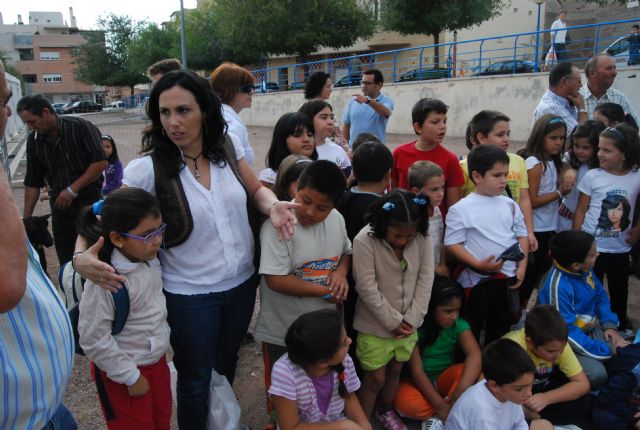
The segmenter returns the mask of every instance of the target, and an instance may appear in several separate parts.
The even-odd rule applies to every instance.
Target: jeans
[[[179,428],[185,430],[205,430],[208,405],[209,388],[213,367],[233,384],[240,345],[248,328],[253,312],[258,281],[257,275],[253,275],[242,284],[228,291],[198,295],[182,295],[165,292],[168,314],[168,322],[171,329],[170,341],[174,351],[174,363],[178,372],[177,389],[178,420]]]
[[[76,430],[77,426],[76,422],[74,418],[68,409],[62,404],[60,405],[49,422],[41,430]]]

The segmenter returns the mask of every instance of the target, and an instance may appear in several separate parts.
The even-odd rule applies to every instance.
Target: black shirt
[[[44,186],[46,181],[50,188],[49,193],[54,199],[59,192],[67,188],[83,174],[91,163],[106,160],[101,144],[101,133],[91,122],[79,117],[58,116],[59,136],[56,141],[52,141],[34,131],[28,136],[27,145],[27,168],[24,185],[28,187],[40,188]],[[98,189],[98,195],[102,185],[102,176],[79,192],[82,194],[93,193]]]
[[[346,192],[338,208],[339,211],[344,218],[348,237],[352,242],[355,237],[366,224],[367,224],[364,218],[368,211],[371,204],[379,200],[381,196],[368,192],[358,191],[355,187]]]

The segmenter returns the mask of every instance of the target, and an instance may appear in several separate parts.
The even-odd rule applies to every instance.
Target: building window
[[[33,61],[34,59],[33,49],[18,49],[20,61]]]
[[[62,74],[44,74],[43,77],[43,81],[46,83],[58,83],[63,82],[62,78]]]
[[[41,61],[45,61],[60,60],[60,53],[58,52],[40,52],[40,59]]]
[[[37,75],[34,74],[30,75],[26,74],[22,76],[25,83],[37,83]]]

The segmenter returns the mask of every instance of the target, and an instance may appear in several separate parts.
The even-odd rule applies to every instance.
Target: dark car
[[[254,87],[255,93],[267,93],[276,92],[280,91],[278,84],[274,82],[262,82],[254,84]]]
[[[69,106],[65,107],[62,112],[63,114],[77,113],[98,112],[102,111],[102,105],[96,103],[88,100],[80,101],[74,103]]]
[[[435,79],[448,78],[450,77],[450,73],[449,69],[443,68],[433,68],[429,69],[421,69],[423,70],[415,69],[411,70],[401,75],[397,80],[402,82],[407,81],[428,80]]]
[[[304,82],[296,82],[289,85],[289,90],[301,90],[305,88],[306,83]]]
[[[352,75],[350,76],[348,75],[343,77],[336,81],[333,85],[335,87],[344,87],[357,86],[361,86],[362,79],[362,75]]]
[[[518,60],[514,62],[513,60],[506,60],[493,63],[482,71],[475,74],[473,76],[497,75],[519,73],[531,73],[535,72],[535,65],[533,62],[529,61]]]

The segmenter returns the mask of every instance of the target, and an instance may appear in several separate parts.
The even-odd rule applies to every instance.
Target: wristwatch
[[[371,104],[369,103],[373,100],[371,98],[367,97],[367,101],[364,103],[369,104]]]

